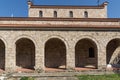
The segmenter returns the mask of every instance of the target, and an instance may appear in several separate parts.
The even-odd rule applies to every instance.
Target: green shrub
[[[30,77],[23,77],[19,80],[36,80],[34,78]]]

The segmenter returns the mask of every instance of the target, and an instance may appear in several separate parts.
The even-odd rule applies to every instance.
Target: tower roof
[[[70,5],[72,6],[68,5],[34,5],[33,2],[29,1],[28,0],[28,4],[30,8],[53,8],[51,9],[55,8],[60,9],[58,8],[67,9],[102,9],[109,4],[107,3],[109,2],[104,2],[103,4],[99,5],[92,5],[80,6],[76,6]]]

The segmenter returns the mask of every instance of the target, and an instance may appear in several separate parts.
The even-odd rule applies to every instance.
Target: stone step
[[[40,78],[36,78],[36,80],[78,80],[78,78],[76,77],[38,77]]]
[[[98,70],[90,70],[92,71],[88,71],[74,72],[56,72],[42,73],[16,73],[10,74],[12,75],[8,78],[6,79],[9,80],[20,80],[21,77],[32,77],[36,79],[34,80],[78,80],[77,76],[80,75],[97,75],[110,74],[114,72],[109,72]]]
[[[7,79],[10,80],[20,80],[20,78],[24,76],[25,77],[32,77],[36,80],[78,80],[78,79],[75,75],[77,74],[73,73],[69,72],[71,73],[68,72],[58,72],[56,73],[17,73],[13,74],[11,78]]]
[[[76,77],[36,77],[33,79],[38,80],[80,80]],[[15,77],[7,79],[8,80],[20,80],[20,78],[16,78]]]

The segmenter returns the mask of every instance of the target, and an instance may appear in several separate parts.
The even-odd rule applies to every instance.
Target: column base
[[[41,67],[37,67],[35,66],[34,68],[36,73],[43,73],[44,71],[45,70]]]
[[[66,67],[67,71],[74,71],[75,69],[75,67],[67,67],[67,69]]]
[[[106,70],[106,65],[102,65],[98,66],[98,69],[101,70]]]
[[[16,71],[16,68],[12,67],[6,67],[5,70],[5,72],[10,73],[12,73]]]

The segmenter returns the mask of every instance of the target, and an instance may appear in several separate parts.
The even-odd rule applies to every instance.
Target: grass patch
[[[23,77],[19,80],[36,80],[34,78],[30,77]]]
[[[80,79],[78,80],[120,80],[120,74],[114,74],[106,75],[108,74],[104,75],[84,75],[76,76]]]

